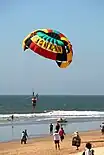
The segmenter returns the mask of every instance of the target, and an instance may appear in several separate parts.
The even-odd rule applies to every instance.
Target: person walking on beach
[[[86,146],[86,148],[84,149],[86,149],[83,153],[82,155],[94,155],[94,149],[93,151],[91,143],[87,143]]]
[[[50,135],[54,134],[53,133],[53,124],[51,122],[50,127]]]
[[[81,143],[81,139],[77,130],[75,133],[74,131],[74,135],[72,139],[72,146],[76,146],[78,148],[75,150],[79,150],[77,149],[79,148]]]
[[[58,147],[59,151],[60,149],[60,137],[58,132],[57,131],[56,129],[54,133],[55,134],[53,134],[55,146],[56,151]]]
[[[61,141],[63,141],[65,133],[63,127],[61,127],[61,130],[60,128],[59,133]]]

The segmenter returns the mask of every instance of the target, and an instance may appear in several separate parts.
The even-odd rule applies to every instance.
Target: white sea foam
[[[52,117],[51,118],[63,117],[70,118],[76,118],[80,117],[78,118],[82,117],[80,118],[85,117],[104,117],[104,112],[98,111],[62,111],[58,110],[60,111],[53,111],[41,113],[36,113],[22,114],[14,114],[14,117],[19,118],[34,118],[34,117],[38,119],[38,117],[41,118],[39,117],[44,117],[48,119],[48,118]],[[0,119],[10,118],[11,116],[11,114],[0,114]]]

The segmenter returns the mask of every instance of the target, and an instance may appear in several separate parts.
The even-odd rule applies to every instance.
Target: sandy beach
[[[55,150],[53,141],[53,137],[51,136],[43,138],[39,138],[29,139],[27,144],[24,145],[24,144],[21,145],[19,141],[15,141],[9,142],[0,143],[0,155],[32,155],[36,154],[37,155],[70,155],[68,154],[74,155],[78,153],[78,155],[82,154],[78,152],[80,152],[83,151],[85,146],[86,142],[90,141],[93,145],[93,147],[94,149],[99,147],[103,147],[104,145],[104,136],[101,135],[100,131],[89,131],[87,132],[81,132],[80,134],[82,141],[82,143],[80,148],[77,152],[76,148],[71,146],[72,134],[67,134],[65,137],[64,141],[61,144],[60,142],[61,148],[61,150]],[[104,155],[104,152],[103,148],[100,148],[95,151],[95,155],[96,155],[96,152],[99,152],[99,155],[102,155],[102,151]]]

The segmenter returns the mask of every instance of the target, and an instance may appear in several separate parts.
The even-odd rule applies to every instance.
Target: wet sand
[[[86,142],[91,142],[93,146],[93,148],[102,147],[104,147],[104,135],[102,135],[100,131],[90,131],[86,132],[81,132],[80,134],[82,143],[80,148],[78,149],[80,150],[76,150],[76,148],[71,146],[72,140],[72,136],[71,134],[67,134],[65,137],[64,141],[60,143],[61,149],[56,151],[54,147],[53,136],[43,137],[45,138],[39,138],[29,139],[27,143],[28,144],[20,144],[20,141],[16,141],[0,143],[0,155],[35,155],[70,155],[77,155],[77,153],[78,153],[78,155],[83,154],[81,152],[80,154],[77,152],[79,152],[83,151],[85,146]],[[104,151],[103,148],[100,148],[96,150],[98,151],[103,151],[103,155],[104,155]],[[99,155],[102,155],[101,152],[99,152]]]

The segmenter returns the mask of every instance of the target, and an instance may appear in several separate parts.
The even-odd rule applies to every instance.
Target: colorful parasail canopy
[[[72,46],[70,42],[67,37],[66,37],[61,33],[55,30],[49,29],[38,29],[29,34],[23,41],[23,46],[24,52],[26,49],[30,49],[34,52],[46,58],[53,60],[55,60],[57,64],[60,68],[65,68],[69,66],[69,65],[72,61],[73,55],[73,51]]]

